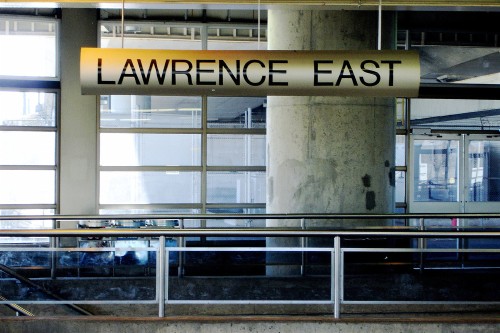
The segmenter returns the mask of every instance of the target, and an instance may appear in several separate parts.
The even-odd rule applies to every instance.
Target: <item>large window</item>
[[[266,99],[262,97],[150,96],[112,96],[101,96],[99,145],[100,149],[99,213],[232,213],[265,212],[265,127]],[[256,26],[249,25],[219,26],[171,23],[127,23],[124,30],[123,43],[127,48],[198,49],[252,49],[265,48],[265,35],[257,37]],[[101,47],[121,47],[120,23],[103,21],[101,25]]]
[[[57,45],[58,20],[51,18],[11,16],[0,16],[0,172],[0,215],[51,215],[57,212],[57,178],[58,117],[58,90],[54,88],[54,82],[58,82]],[[49,219],[38,221],[2,221],[2,228],[52,228],[52,223]],[[17,242],[16,238],[2,239],[2,241]],[[46,241],[46,239],[34,239],[30,241]]]

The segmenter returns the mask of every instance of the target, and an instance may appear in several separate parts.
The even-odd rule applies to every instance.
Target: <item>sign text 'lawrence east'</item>
[[[420,79],[420,67],[417,53],[406,51],[220,51],[116,49],[82,48],[81,53],[81,85],[83,94],[183,95],[250,96],[276,95],[297,96],[317,95],[332,96],[376,96],[413,97],[417,96]]]

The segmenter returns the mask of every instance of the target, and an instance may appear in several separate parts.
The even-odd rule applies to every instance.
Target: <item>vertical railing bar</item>
[[[160,236],[159,241],[157,267],[158,267],[157,272],[157,280],[159,311],[159,317],[165,317],[165,236]]]
[[[340,237],[336,236],[334,240],[334,294],[334,318],[340,318],[340,259],[341,255],[340,250]]]
[[[182,277],[184,274],[184,251],[180,252],[179,251],[178,260],[178,277]],[[179,237],[179,247],[185,247],[185,244],[184,237]],[[181,218],[179,221],[179,225],[180,229],[184,229],[184,219]]]
[[[51,253],[51,279],[55,279],[56,278],[57,260],[56,255],[56,251],[52,250]],[[57,242],[58,238],[56,237],[50,237],[50,245],[49,243],[50,248],[55,249],[57,245],[58,241]],[[53,229],[57,229],[57,222],[56,220],[52,220],[52,227]]]
[[[345,264],[344,256],[345,252],[341,249],[340,258],[340,270],[339,274],[340,282],[340,295],[339,297],[340,301],[339,305],[343,303],[344,299],[344,274],[345,268],[344,264]]]
[[[169,298],[169,276],[170,268],[169,270],[170,262],[170,252],[166,246],[165,249],[165,257],[163,262],[164,262],[165,271],[164,278],[164,304],[168,304]],[[165,316],[165,309],[163,312],[163,316]]]
[[[418,241],[418,248],[420,251],[420,258],[419,269],[422,271],[424,268],[424,254],[422,250],[424,249],[424,238],[419,238]],[[424,218],[420,218],[419,221],[419,229],[420,231],[424,231],[425,229]]]
[[[306,247],[306,237],[301,237],[300,240],[302,250],[301,253],[301,276],[305,276],[305,267],[306,255],[303,249]],[[303,217],[301,220],[301,229],[304,230],[305,230],[305,220]]]

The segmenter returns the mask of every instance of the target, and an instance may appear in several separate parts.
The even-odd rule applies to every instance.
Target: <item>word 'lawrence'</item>
[[[241,85],[242,81],[251,86],[260,86],[266,84],[270,86],[288,86],[289,84],[286,78],[288,60],[269,60],[263,61],[254,59],[246,61],[234,60],[230,66],[225,60],[206,60],[200,59],[192,61],[184,59],[166,59],[161,66],[156,59],[151,59],[148,65],[140,59],[126,59],[117,81],[102,77],[103,59],[98,57],[97,83],[103,85],[130,84],[143,85],[156,84],[162,85],[169,84],[221,86],[225,84],[225,80],[231,81],[235,85]],[[343,81],[349,81],[354,86],[374,86],[379,85],[385,70],[388,86],[394,86],[394,74],[395,66],[402,63],[400,60],[365,60],[357,63],[360,75],[356,75],[350,61],[343,60],[339,71],[334,71],[334,60],[313,60],[312,69],[314,86],[340,86]],[[156,76],[156,82],[151,78]]]

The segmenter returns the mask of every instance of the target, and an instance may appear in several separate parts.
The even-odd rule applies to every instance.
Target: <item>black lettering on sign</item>
[[[137,85],[140,85],[141,84],[136,72],[132,59],[127,59],[123,68],[119,79],[118,84],[123,84],[123,82],[124,78],[129,77],[134,78],[135,81]],[[127,73],[128,67],[130,67],[130,70],[133,72],[131,73]]]
[[[177,81],[176,77],[178,76],[176,75],[186,75],[188,83],[188,85],[193,85],[192,80],[191,73],[190,73],[193,67],[192,63],[188,60],[178,59],[173,59],[172,62],[172,85],[176,85]],[[187,65],[187,69],[183,70],[178,70],[177,68],[178,64],[183,64]]]
[[[342,79],[346,78],[350,78],[351,79],[354,86],[358,86],[358,84],[355,76],[351,66],[348,60],[344,60],[343,63],[341,70],[336,83],[335,85],[338,86],[341,84]],[[344,73],[346,69],[347,68],[349,72],[349,74],[344,74]]]
[[[148,86],[151,75],[151,72],[153,67],[155,68],[156,74],[158,81],[159,84],[163,85],[166,76],[166,72],[169,65],[170,59],[166,59],[165,62],[162,72],[160,73],[157,63],[157,59],[152,59],[149,65],[149,67],[147,73],[144,72],[143,65],[141,59],[137,59],[138,64],[142,79],[144,84]]]
[[[196,84],[199,85],[215,85],[217,81],[204,81],[200,78],[202,73],[207,73],[207,74],[211,73],[215,73],[215,69],[205,69],[201,68],[202,64],[205,63],[214,63],[217,61],[213,60],[196,60]]]
[[[98,58],[98,63],[97,80],[98,84],[116,84],[116,81],[108,80],[103,80],[102,77],[102,58]]]
[[[380,68],[379,64],[375,61],[371,60],[366,60],[361,63],[361,70],[366,73],[374,76],[374,80],[375,81],[371,82],[366,81],[364,76],[360,76],[360,80],[362,84],[369,87],[374,86],[375,86],[380,83],[381,78],[379,73],[377,71],[370,69],[366,68],[367,65],[373,65],[373,67],[378,68],[376,69]]]
[[[286,60],[270,60],[269,63],[269,86],[288,86],[288,82],[282,82],[284,81],[279,82],[275,81],[274,75],[281,74],[286,74],[287,70],[279,70],[274,68],[275,63],[276,64],[286,64],[289,62]]]
[[[233,72],[224,60],[220,60],[219,63],[219,85],[223,85],[223,74],[224,70],[228,73],[235,85],[239,86],[240,84],[240,60],[236,60],[236,73],[234,76]]]
[[[243,77],[246,83],[247,83],[252,86],[258,86],[263,84],[265,80],[265,76],[261,76],[260,80],[256,82],[252,82],[249,77],[248,78],[247,71],[249,66],[255,63],[260,65],[262,67],[260,68],[265,68],[265,64],[262,61],[253,59],[255,60],[250,60],[247,62],[245,64],[243,68]]]
[[[397,64],[401,64],[402,62],[403,61],[393,60],[384,60],[380,62],[383,64],[389,64],[389,86],[393,86],[394,84],[393,75],[394,69],[394,65]]]
[[[326,74],[332,74],[332,70],[320,70],[319,67],[320,64],[333,64],[333,60],[315,60],[314,63],[314,86],[333,86],[333,82],[320,82],[319,75]]]

